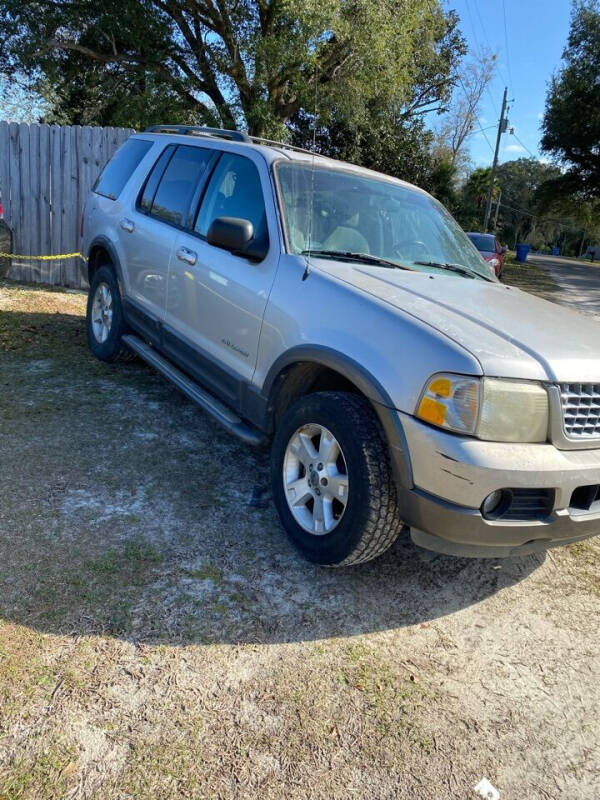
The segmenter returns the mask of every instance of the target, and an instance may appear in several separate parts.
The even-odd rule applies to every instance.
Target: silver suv
[[[236,132],[186,126],[156,126],[128,140],[104,169],[87,202],[83,220],[84,274],[90,285],[87,320],[89,347],[105,362],[140,355],[235,435],[254,445],[270,442],[273,499],[289,537],[308,559],[323,565],[346,565],[370,560],[388,549],[406,524],[416,545],[446,554],[495,557],[533,552],[600,533],[600,326],[590,318],[500,284],[453,218],[427,192],[390,177]]]

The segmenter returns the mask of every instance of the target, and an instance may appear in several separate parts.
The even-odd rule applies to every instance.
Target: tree
[[[501,204],[501,229],[504,240],[512,246],[536,233],[536,229],[544,233],[540,226],[544,218],[544,210],[540,207],[538,191],[545,182],[555,179],[561,172],[556,166],[539,161],[534,158],[522,158],[500,164],[497,170],[498,184],[502,192]]]
[[[332,108],[339,119],[366,119],[369,105],[385,98],[407,118],[444,106],[451,88],[451,78],[465,49],[454,12],[444,12],[438,0],[235,0],[80,0],[75,3],[69,0],[0,0],[0,14],[4,20],[0,37],[0,70],[21,70],[48,90],[54,101],[54,113],[66,121],[130,124],[143,124],[165,118],[165,107],[174,121],[193,121],[232,128],[245,127],[254,135],[285,137],[292,116],[314,113],[316,95],[320,123],[328,124]]]
[[[554,182],[554,191],[571,195],[578,194],[587,198],[600,197],[600,0],[577,0],[573,6],[570,31],[567,46],[563,52],[564,66],[552,79],[546,102],[546,107],[543,121],[541,147],[566,166],[566,172]]]
[[[434,135],[426,128],[422,118],[405,119],[401,112],[391,107],[371,102],[363,118],[357,118],[331,108],[327,116],[327,123],[314,127],[314,115],[299,113],[290,120],[293,144],[311,150],[314,142],[316,152],[335,158],[354,163],[424,186],[428,184],[432,169],[431,147]]]
[[[482,51],[479,55],[464,66],[458,76],[458,82],[453,95],[452,101],[442,118],[437,137],[437,150],[445,153],[452,165],[458,165],[465,144],[475,127],[478,109],[484,92],[494,74],[496,56],[486,51]]]
[[[471,172],[462,188],[457,217],[464,229],[477,231],[482,229],[486,200],[490,182],[491,167],[478,167]],[[496,177],[494,188],[494,198],[497,199],[498,193],[498,181]]]

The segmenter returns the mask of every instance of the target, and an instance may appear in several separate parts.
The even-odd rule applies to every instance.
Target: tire
[[[102,266],[96,271],[92,280],[88,297],[86,318],[87,322],[87,336],[89,348],[93,355],[104,362],[130,361],[136,356],[122,341],[122,336],[128,331],[125,323],[119,287],[113,267],[107,264]]]
[[[386,443],[379,423],[369,402],[363,396],[342,392],[321,392],[301,397],[287,410],[276,431],[271,450],[271,475],[273,498],[283,525],[291,541],[308,560],[324,566],[344,566],[366,562],[382,554],[394,543],[403,527]],[[341,453],[336,459],[336,445]],[[327,453],[333,453],[334,462]],[[336,444],[330,445],[332,436]]]

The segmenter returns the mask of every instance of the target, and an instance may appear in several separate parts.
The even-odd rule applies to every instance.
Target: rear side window
[[[181,145],[177,147],[162,175],[151,206],[150,213],[154,216],[162,220],[181,227],[186,224],[189,209],[203,175],[215,157],[215,151],[198,147]]]
[[[152,205],[157,188],[166,167],[176,148],[176,145],[169,145],[162,153],[154,165],[148,177],[141,193],[138,205],[141,210],[147,213],[151,211]]]
[[[102,171],[93,188],[94,192],[114,200],[119,196],[125,185],[152,145],[151,141],[134,138],[130,138],[121,146]]]

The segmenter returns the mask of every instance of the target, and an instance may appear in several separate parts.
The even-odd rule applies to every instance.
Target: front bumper
[[[473,438],[457,436],[431,427],[406,414],[399,414],[411,466],[411,482],[399,481],[400,503],[406,523],[411,526],[411,535],[416,544],[442,553],[480,557],[498,557],[535,552],[600,534],[600,509],[585,513],[570,508],[572,492],[580,486],[600,484],[600,449],[571,451],[559,450],[551,444],[523,444],[484,442]],[[483,501],[493,490],[506,489],[554,489],[554,505],[544,519],[510,520],[484,518],[479,509]]]

